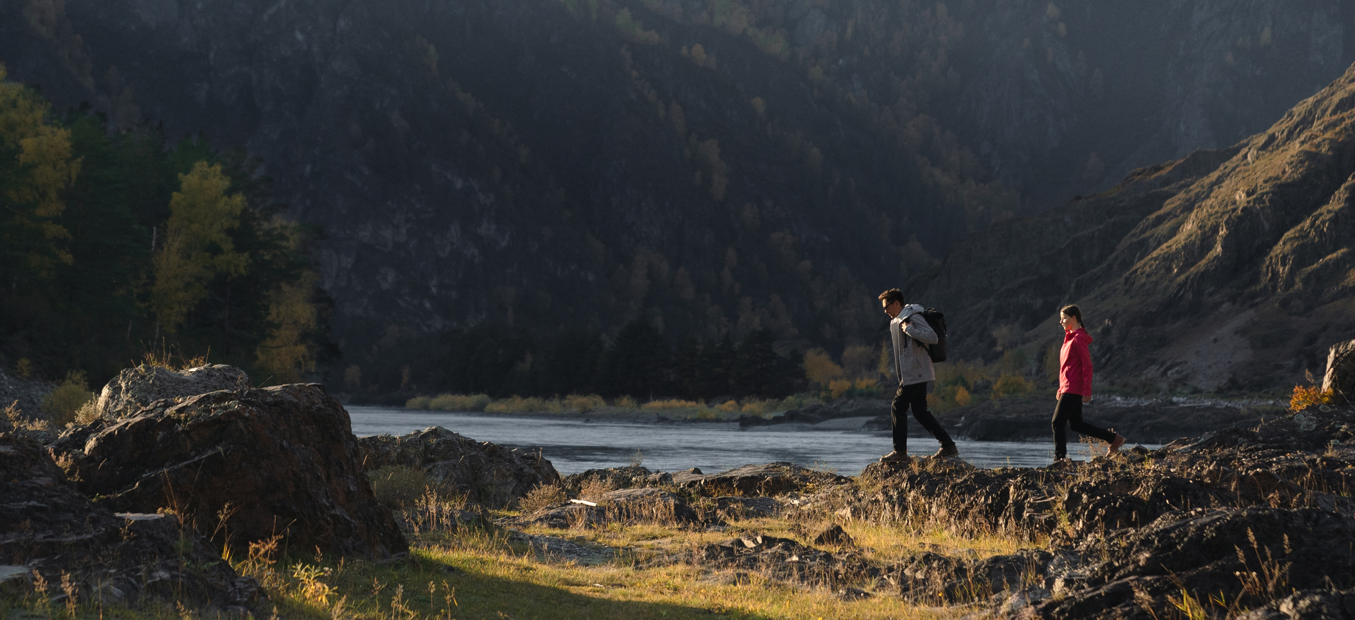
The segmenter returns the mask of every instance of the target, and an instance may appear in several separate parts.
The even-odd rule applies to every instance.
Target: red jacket
[[[1085,396],[1092,396],[1092,365],[1088,348],[1093,339],[1082,327],[1066,333],[1060,356],[1060,377],[1059,394],[1070,393]]]

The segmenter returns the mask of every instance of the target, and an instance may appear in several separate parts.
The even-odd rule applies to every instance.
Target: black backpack
[[[936,333],[938,340],[937,344],[926,345],[929,356],[934,363],[946,361],[946,337],[947,329],[944,314],[934,308],[928,308],[919,314]]]

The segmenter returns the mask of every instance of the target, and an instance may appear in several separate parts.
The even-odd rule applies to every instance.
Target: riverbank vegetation
[[[690,350],[696,352],[692,365],[685,365],[682,358],[660,357],[652,383],[643,383],[666,391],[649,390],[647,400],[627,392],[608,398],[596,393],[561,396],[546,394],[495,396],[487,392],[412,396],[404,401],[405,408],[421,410],[494,413],[617,414],[645,412],[671,416],[711,419],[737,418],[741,414],[763,416],[808,405],[844,399],[880,399],[893,397],[892,369],[887,342],[879,350],[866,346],[848,347],[838,359],[819,347],[801,354],[797,369],[785,358],[768,365],[785,385],[772,391],[772,397],[743,390],[743,396],[736,399],[732,384],[722,379],[715,384],[731,391],[719,392],[700,379],[713,373],[701,369],[700,360],[711,352],[706,345],[693,345]],[[1038,367],[1019,349],[992,363],[953,360],[936,365],[936,387],[928,397],[930,406],[939,413],[987,401],[1026,395],[1040,386],[1056,386],[1057,367]],[[736,346],[727,341],[710,348],[716,351],[726,347],[736,376],[742,376],[739,366],[742,355],[754,346],[746,342]],[[683,382],[684,371],[697,380],[689,384]],[[755,334],[768,346],[769,334]],[[683,385],[701,386],[685,391]],[[787,392],[792,386],[802,388],[795,392]]]

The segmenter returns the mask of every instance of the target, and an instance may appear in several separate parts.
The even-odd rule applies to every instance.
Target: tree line
[[[281,220],[259,163],[240,152],[217,152],[201,137],[170,143],[159,128],[147,125],[111,133],[105,118],[84,108],[57,116],[37,92],[8,81],[0,64],[0,291],[0,362],[25,374],[56,380],[68,373],[84,373],[97,384],[155,351],[158,358],[205,359],[244,367],[260,384],[293,381],[312,368],[319,357],[333,351],[325,335],[325,302],[308,264],[307,245],[316,232]]]
[[[801,351],[776,352],[774,333],[765,329],[752,330],[738,343],[728,335],[717,341],[700,341],[691,337],[684,338],[673,348],[660,330],[646,321],[638,320],[627,324],[610,344],[599,333],[582,330],[566,330],[550,340],[537,342],[527,330],[496,323],[448,331],[441,337],[442,351],[432,372],[424,374],[423,385],[398,387],[469,394],[482,393],[494,396],[560,396],[572,394],[597,394],[608,397],[630,396],[640,401],[672,397],[703,401],[724,397],[782,398],[806,388]],[[370,385],[380,391],[393,391],[397,385]]]

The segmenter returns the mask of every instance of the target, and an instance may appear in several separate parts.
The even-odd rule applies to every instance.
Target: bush
[[[702,406],[701,403],[677,399],[667,399],[669,400],[652,401],[641,406],[641,410],[664,410],[688,408],[697,408]]]
[[[548,400],[535,397],[523,398],[516,395],[508,399],[494,401],[483,407],[485,412],[494,413],[533,413],[538,412],[561,413],[563,408],[559,400],[555,399]]]
[[[485,394],[463,395],[442,394],[430,399],[429,409],[443,411],[474,412],[484,411],[486,407],[491,401],[490,397]]]
[[[1309,387],[1295,386],[1291,397],[1290,406],[1290,410],[1294,411],[1298,411],[1311,406],[1329,404],[1334,401],[1334,390],[1329,390],[1323,391],[1320,387],[1314,386]]]
[[[563,503],[567,500],[566,494],[560,484],[541,484],[531,490],[526,496],[519,500],[518,506],[521,511],[528,514],[547,508],[552,505]]]
[[[883,395],[876,381],[869,378],[863,377],[855,380],[834,380],[829,383],[826,395],[830,400],[841,398],[877,398]]]
[[[636,408],[636,402],[631,396],[624,396],[617,398],[613,401],[613,405],[617,407],[631,409]]]
[[[1016,375],[1004,375],[995,382],[992,389],[994,398],[1002,398],[1024,394],[1033,390],[1034,386],[1031,381],[1023,377]]]
[[[433,483],[423,469],[397,465],[377,468],[367,474],[375,497],[381,503],[393,509],[398,509],[413,505]]]
[[[408,400],[405,405],[406,409],[428,410],[430,407],[432,401],[432,397],[422,396],[417,396]]]
[[[574,410],[581,413],[605,406],[605,402],[601,396],[595,394],[591,395],[572,395],[565,397],[563,404],[564,408]]]
[[[68,373],[64,381],[59,385],[47,396],[42,405],[42,411],[57,428],[63,428],[76,420],[77,414],[81,408],[94,399],[94,394],[89,390],[85,373],[81,370]]]

